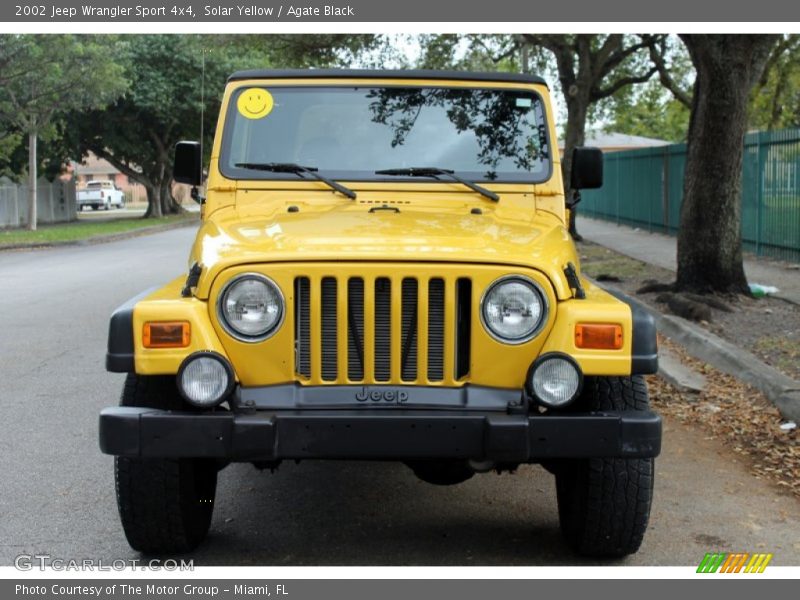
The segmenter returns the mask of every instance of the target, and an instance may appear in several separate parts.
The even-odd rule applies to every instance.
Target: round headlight
[[[537,400],[546,406],[556,408],[565,406],[577,396],[581,388],[582,375],[576,363],[570,358],[564,355],[554,354],[549,354],[539,358],[533,365],[529,377],[530,390]]]
[[[519,275],[499,279],[493,283],[485,294],[482,302],[481,315],[483,323],[489,333],[502,342],[513,344],[523,343],[533,338],[545,322],[546,312],[546,302],[544,294],[536,283]]]
[[[231,391],[233,384],[233,375],[232,370],[227,361],[215,353],[207,352],[192,354],[183,362],[177,376],[178,388],[186,400],[193,405],[203,408],[209,408],[217,405],[223,401]]]
[[[259,274],[244,274],[233,279],[225,287],[218,300],[218,310],[222,323],[231,335],[243,341],[259,341],[265,339],[278,328],[283,318],[284,310],[283,297],[277,285],[268,278]]]

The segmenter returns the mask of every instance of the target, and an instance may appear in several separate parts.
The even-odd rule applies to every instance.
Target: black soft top
[[[391,70],[369,69],[271,69],[259,70],[248,70],[238,71],[229,76],[228,81],[233,81],[249,79],[269,79],[290,78],[295,79],[310,78],[375,78],[460,80],[503,82],[514,82],[547,85],[546,81],[540,77],[534,75],[515,73],[490,72],[450,71],[426,70]]]

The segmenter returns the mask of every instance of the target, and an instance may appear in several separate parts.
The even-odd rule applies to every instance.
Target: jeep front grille
[[[472,284],[468,278],[447,279],[436,277],[384,276],[339,278],[327,276],[321,278],[297,277],[294,284],[295,338],[295,371],[303,378],[322,383],[377,383],[452,384],[469,375]]]

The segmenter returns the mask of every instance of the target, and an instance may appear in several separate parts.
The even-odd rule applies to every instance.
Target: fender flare
[[[109,323],[108,342],[106,358],[106,370],[110,372],[123,373],[135,373],[135,353],[134,346],[133,313],[135,306],[140,300],[154,292],[159,286],[154,286],[135,296],[124,303],[113,311]]]
[[[629,306],[631,310],[632,326],[631,375],[654,374],[658,372],[657,328],[653,315],[637,303],[632,301],[624,294],[615,290],[605,289],[608,293]]]

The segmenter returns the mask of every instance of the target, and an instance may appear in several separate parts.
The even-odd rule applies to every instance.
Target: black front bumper
[[[260,410],[249,413],[220,412],[201,414],[129,407],[104,408],[100,416],[100,449],[107,454],[131,457],[214,457],[237,461],[292,459],[385,459],[462,458],[508,462],[530,462],[558,458],[602,457],[642,458],[658,456],[661,444],[661,419],[656,413],[643,411],[579,413],[564,415],[507,414],[485,411],[451,411],[394,409],[386,410]]]

